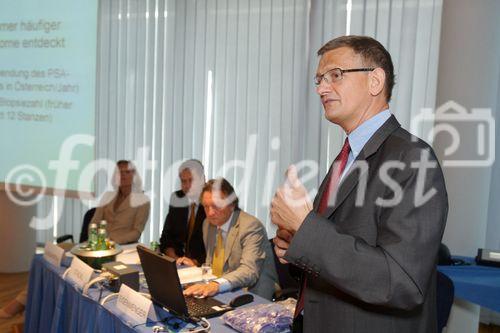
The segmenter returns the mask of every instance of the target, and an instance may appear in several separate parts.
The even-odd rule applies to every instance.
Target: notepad
[[[202,272],[202,271],[201,267],[189,267],[185,268],[182,268],[178,269],[178,273],[180,281],[182,285],[187,284],[199,282],[203,281]],[[212,280],[217,278],[216,276],[210,273],[208,277],[208,280]]]

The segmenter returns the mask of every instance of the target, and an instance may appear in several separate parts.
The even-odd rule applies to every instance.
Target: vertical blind
[[[177,169],[182,160],[195,157],[205,164],[207,178],[223,176],[234,185],[243,209],[256,216],[266,225],[269,238],[275,234],[269,219],[269,204],[276,188],[283,180],[284,172],[290,163],[300,163],[306,186],[312,195],[343,142],[343,131],[326,121],[312,82],[318,59],[315,53],[324,42],[347,33],[374,36],[390,50],[396,68],[397,82],[390,109],[408,129],[411,118],[423,107],[434,107],[437,72],[441,1],[365,0],[112,0],[101,0],[99,9],[96,135],[96,158],[106,160],[130,159],[135,161],[143,180],[145,191],[152,201],[150,217],[140,241],[147,242],[159,238],[168,207],[169,194],[178,188]],[[98,202],[65,198],[45,197],[38,206],[38,216],[52,218],[54,227],[37,231],[37,241],[42,242],[63,234],[79,235],[84,212]],[[103,171],[96,176],[96,194],[101,195],[109,186],[109,180]]]

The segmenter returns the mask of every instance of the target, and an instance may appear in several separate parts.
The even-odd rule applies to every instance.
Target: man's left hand
[[[207,284],[196,284],[189,287],[183,292],[185,296],[199,296],[203,297],[212,296],[218,293],[219,289],[219,284],[215,282],[212,281]]]
[[[279,260],[282,264],[286,264],[288,263],[284,258],[285,255],[288,248],[293,237],[293,236],[288,230],[282,229],[278,229],[276,233],[276,237],[273,240],[274,246],[274,250]]]
[[[292,164],[287,170],[285,183],[277,190],[271,204],[271,220],[273,224],[277,225],[279,229],[285,229],[295,233],[300,227],[306,217],[312,209],[312,204],[305,188],[298,178],[296,167]]]

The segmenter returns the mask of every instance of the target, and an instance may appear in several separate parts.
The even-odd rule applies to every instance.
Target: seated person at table
[[[98,224],[102,220],[107,220],[107,230],[109,238],[117,243],[122,244],[137,242],[143,230],[149,215],[150,203],[148,197],[143,194],[140,177],[136,172],[134,165],[129,161],[119,160],[113,178],[113,184],[118,190],[105,193],[101,201],[102,205],[97,208],[91,222]],[[11,318],[25,309],[27,294],[27,287],[0,310],[0,319],[4,319]]]
[[[166,218],[160,240],[160,251],[171,257],[176,259],[184,256],[191,258],[196,265],[201,265],[205,260],[206,253],[203,241],[203,233],[202,226],[205,219],[205,212],[199,203],[200,194],[205,182],[204,168],[200,161],[192,159],[183,162],[179,168],[179,176],[181,183],[181,189],[172,193],[170,200],[169,211]]]
[[[119,160],[113,178],[113,184],[117,190],[105,193],[101,201],[101,205],[97,208],[93,217],[91,223],[99,224],[101,220],[106,220],[108,237],[112,240],[119,244],[133,243],[138,241],[149,216],[150,204],[149,198],[143,192],[140,178],[134,166],[131,161]]]
[[[246,213],[238,208],[238,199],[231,184],[223,178],[211,180],[204,186],[201,195],[201,202],[205,210],[206,218],[203,228],[203,237],[207,253],[206,262],[212,264],[212,273],[219,278],[206,284],[196,284],[187,288],[184,292],[185,295],[204,296],[211,296],[217,293],[238,288],[248,288],[252,292],[267,299],[271,299],[277,279],[272,251],[264,226],[257,218]],[[193,262],[188,257],[178,258],[177,263],[193,266]]]

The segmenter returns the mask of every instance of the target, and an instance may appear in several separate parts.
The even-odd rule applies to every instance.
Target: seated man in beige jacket
[[[140,237],[149,216],[150,204],[149,198],[143,193],[140,178],[134,166],[130,161],[121,160],[117,162],[117,168],[113,179],[113,183],[117,189],[116,191],[108,192],[104,194],[100,205],[96,210],[91,222],[99,224],[101,220],[106,220],[108,237],[112,240],[119,244],[124,244],[137,242]]]
[[[184,291],[185,295],[206,296],[211,296],[217,293],[239,288],[247,288],[252,292],[264,298],[271,299],[277,278],[272,251],[264,226],[258,219],[244,212],[238,208],[238,199],[231,184],[223,178],[211,180],[204,186],[201,195],[201,203],[205,209],[206,217],[203,227],[203,237],[207,253],[206,262],[212,264],[212,273],[219,278],[207,284],[195,284]],[[178,264],[195,265],[189,258],[183,257],[177,260]]]

